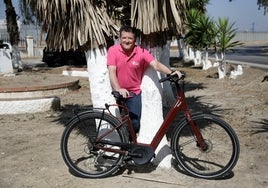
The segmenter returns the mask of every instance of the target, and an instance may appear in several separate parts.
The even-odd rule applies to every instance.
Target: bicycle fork
[[[206,151],[208,149],[208,145],[206,144],[205,140],[202,135],[200,130],[196,125],[194,121],[193,122],[192,117],[187,104],[186,101],[185,96],[182,90],[178,90],[178,96],[177,102],[175,102],[174,110],[176,108],[182,110],[184,113],[185,117],[188,122],[195,137],[197,144],[198,147],[202,149],[202,151]],[[178,89],[178,86],[177,87]]]
[[[194,121],[192,119],[189,111],[186,111],[185,114],[185,116],[191,128],[191,129],[193,132],[194,133],[197,144],[198,147],[202,149],[202,151],[206,151],[208,148],[208,147],[202,135],[200,130],[196,125]]]

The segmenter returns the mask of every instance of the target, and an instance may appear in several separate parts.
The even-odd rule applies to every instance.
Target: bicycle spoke
[[[68,166],[79,175],[83,177],[90,177],[94,178],[99,177],[104,177],[109,175],[116,171],[120,166],[124,156],[120,154],[105,150],[114,149],[120,150],[120,148],[116,146],[101,144],[100,147],[96,148],[94,143],[96,138],[104,134],[103,140],[108,140],[112,142],[125,142],[124,137],[121,132],[114,128],[120,122],[116,122],[112,117],[105,115],[95,112],[97,113],[89,113],[79,118],[74,119],[66,129],[63,134],[61,146],[63,158]]]
[[[223,123],[213,116],[207,119],[202,116],[197,116],[195,123],[198,127],[201,132],[202,136],[207,147],[206,150],[201,149],[196,142],[191,130],[190,126],[186,124],[178,128],[174,134],[173,141],[172,145],[175,156],[181,166],[189,173],[195,176],[206,178],[214,178],[223,175],[233,168],[237,160],[238,156],[239,148],[234,147],[239,147],[236,138],[233,134],[233,132],[229,132],[230,127]]]

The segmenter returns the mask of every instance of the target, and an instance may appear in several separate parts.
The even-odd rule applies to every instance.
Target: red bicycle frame
[[[195,124],[192,119],[191,116],[189,109],[187,105],[184,92],[177,82],[176,81],[177,94],[177,98],[173,105],[170,109],[168,113],[158,131],[149,145],[150,146],[155,150],[159,144],[166,133],[171,124],[174,120],[179,111],[183,111],[187,121],[188,121],[194,134],[196,137],[197,142],[202,149],[206,149],[206,145],[202,136],[199,129],[195,126]]]
[[[148,146],[152,148],[153,150],[157,150],[156,149],[166,133],[171,124],[174,120],[179,111],[183,111],[186,119],[191,127],[192,130],[194,134],[199,147],[200,147],[205,150],[206,149],[206,145],[202,136],[199,129],[195,125],[194,121],[192,120],[190,112],[186,102],[185,95],[183,90],[180,86],[179,83],[175,82],[175,83],[177,90],[177,98],[173,105],[170,109],[162,124],[157,132],[153,138],[150,144],[140,143],[137,142],[136,134],[135,134],[130,118],[128,114],[128,110],[125,106],[116,104],[112,105],[106,105],[106,107],[111,114],[112,114],[109,109],[110,106],[117,106],[125,110],[125,111],[127,115],[122,116],[121,123],[116,128],[120,127],[121,126],[126,123],[128,125],[130,134],[133,142],[134,144],[144,146]],[[97,140],[101,140],[104,137],[110,133],[108,131],[107,133],[98,138]]]

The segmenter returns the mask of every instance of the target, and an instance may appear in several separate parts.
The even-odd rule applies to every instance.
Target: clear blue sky
[[[268,33],[268,11],[265,16],[263,8],[259,10],[258,9],[257,0],[232,0],[232,2],[229,2],[229,0],[210,0],[210,4],[207,7],[207,11],[209,15],[209,16],[214,18],[214,20],[218,20],[219,17],[224,18],[229,18],[229,19],[231,23],[235,22],[235,26],[234,27],[238,29],[240,31],[252,31],[253,26],[254,24],[254,30],[257,31],[267,31]]]
[[[257,0],[234,0],[230,3],[229,0],[210,0],[210,4],[207,7],[208,14],[216,20],[220,17],[223,18],[229,18],[230,22],[235,22],[235,28],[236,28],[240,31],[252,31],[253,26],[254,24],[254,30],[257,31],[267,31],[268,33],[268,12],[264,17],[263,13],[263,9],[259,10],[258,11]],[[2,0],[0,0],[0,19],[5,19],[5,6]],[[17,13],[19,13],[18,6],[18,1],[20,0],[12,0],[14,6],[15,6]]]

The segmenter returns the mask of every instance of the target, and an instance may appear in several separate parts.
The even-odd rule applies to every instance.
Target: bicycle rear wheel
[[[228,124],[216,116],[208,114],[203,114],[194,116],[192,118],[198,128],[199,128],[207,146],[207,150],[202,150],[198,145],[195,137],[187,121],[183,121],[177,128],[174,133],[172,139],[172,150],[175,158],[178,162],[180,167],[188,173],[193,176],[201,178],[210,179],[216,179],[222,177],[226,175],[233,169],[236,164],[238,160],[240,150],[239,141],[236,134],[229,124]]]
[[[63,133],[61,141],[61,150],[62,156],[66,164],[70,169],[72,173],[81,177],[92,178],[99,178],[108,176],[116,172],[119,168],[122,162],[124,156],[120,154],[106,151],[99,149],[93,147],[94,140],[105,132],[109,131],[115,127],[115,126],[120,124],[119,120],[108,114],[104,113],[101,111],[90,111],[79,114],[69,121]],[[127,142],[125,137],[121,130],[116,129],[104,138],[104,140],[108,140],[114,142]],[[101,145],[106,148],[120,149],[119,147],[106,144]]]

